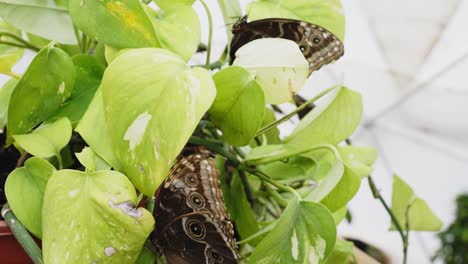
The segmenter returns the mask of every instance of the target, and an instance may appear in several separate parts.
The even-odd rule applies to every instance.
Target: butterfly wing
[[[236,52],[240,47],[253,40],[261,38],[282,38],[294,41],[298,44],[303,54],[309,63],[309,74],[319,69],[323,66],[332,62],[340,58],[344,53],[344,48],[340,40],[333,34],[324,28],[307,22],[292,19],[272,18],[270,19],[264,19],[238,25],[237,31],[235,30],[231,45],[230,55],[233,61]]]
[[[207,212],[201,212],[184,215],[176,219],[166,226],[162,233],[161,247],[167,262],[171,264],[176,263],[180,264],[200,263],[215,264],[213,263],[233,264],[238,263],[237,254],[233,252],[231,247],[226,245],[234,241],[232,237],[225,233],[227,227],[227,223],[213,217]]]
[[[191,153],[181,156],[171,170],[169,176],[157,191],[154,215],[156,220],[156,224],[152,239],[159,252],[164,255],[169,263],[237,263],[237,256],[232,224],[225,208],[219,180],[219,172],[206,149],[199,148]],[[187,228],[187,223],[196,223],[198,228],[207,231],[203,239],[195,239]],[[223,262],[216,262],[216,258],[206,258],[208,253],[214,256],[222,256]]]

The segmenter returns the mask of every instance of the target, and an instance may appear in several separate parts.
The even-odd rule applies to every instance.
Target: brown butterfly
[[[156,220],[156,226],[150,238],[160,254],[164,256],[168,264],[196,264],[200,263],[213,264],[217,263],[232,264],[239,262],[236,247],[233,228],[228,214],[224,205],[224,201],[220,185],[220,175],[208,150],[201,147],[196,147],[185,149],[171,169],[169,176],[156,192],[154,216]]]
[[[245,15],[235,23],[232,29],[233,37],[230,47],[230,52],[231,64],[235,57],[236,51],[241,47],[251,41],[262,38],[282,38],[294,41],[298,44],[303,54],[309,63],[309,74],[319,69],[323,66],[337,60],[344,55],[344,47],[340,40],[333,34],[324,28],[314,24],[299,20],[279,18],[272,18],[257,20],[247,23],[247,17]]]

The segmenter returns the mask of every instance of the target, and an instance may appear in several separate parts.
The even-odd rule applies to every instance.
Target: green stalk
[[[294,151],[291,152],[286,155],[278,155],[266,157],[257,160],[251,161],[246,161],[247,164],[252,165],[258,165],[267,164],[272,162],[284,160],[288,158],[301,155],[309,152],[316,151],[322,149],[327,149],[334,153],[335,158],[340,159],[341,161],[341,156],[337,150],[333,145],[329,144],[320,144],[318,145],[310,146],[306,148]]]
[[[238,167],[241,163],[237,158],[237,157],[218,144],[214,143],[202,138],[195,136],[191,136],[188,142],[194,144],[203,146],[210,150],[223,156],[231,162],[232,162],[235,167]]]
[[[3,207],[1,212],[4,219],[7,224],[15,237],[35,264],[43,264],[42,253],[36,243],[25,228],[21,223],[16,217],[13,212],[9,207],[8,203],[5,203]]]
[[[63,168],[63,160],[61,155],[59,151],[56,156],[57,158],[59,169],[60,170],[64,169]]]
[[[74,26],[73,25],[74,33],[76,38],[78,43],[77,43],[80,48],[80,52],[82,50],[82,46],[83,46],[82,40],[80,36],[78,27]]]
[[[283,123],[287,121],[309,105],[314,103],[321,98],[330,92],[340,87],[341,87],[341,85],[338,85],[331,87],[323,91],[311,99],[301,105],[292,112],[286,115],[280,119],[275,121],[264,127],[259,130],[256,135],[258,136]]]
[[[23,77],[22,76],[15,73],[11,71],[3,73],[7,75],[8,75],[18,80],[19,80]]]
[[[207,53],[205,67],[206,69],[210,69],[210,61],[212,45],[213,31],[213,24],[212,15],[207,4],[206,4],[204,0],[200,0],[200,1],[204,8],[207,14],[209,25],[209,32],[207,48]]]
[[[302,200],[302,198],[298,192],[294,189],[288,186],[282,184],[273,179],[269,176],[256,168],[247,166],[243,164],[239,166],[239,169],[246,171],[264,181],[270,184],[278,189],[282,191],[291,193],[293,196],[300,200]]]
[[[247,238],[243,240],[236,242],[237,245],[239,245],[247,243],[259,237],[260,237],[269,232],[276,226],[277,221],[275,221],[273,222],[267,226],[263,228],[254,234]]]
[[[152,213],[153,213],[155,205],[155,198],[153,197],[145,196],[146,202],[146,206],[145,206],[148,211]]]
[[[274,198],[279,205],[285,208],[288,204],[288,201],[283,197],[275,190],[271,188],[267,188],[267,191],[270,196]]]
[[[21,48],[28,48],[25,45],[18,43],[7,41],[0,41],[0,44],[2,44],[16,47]]]
[[[406,222],[406,233],[405,231],[402,227],[395,215],[382,196],[381,196],[379,191],[371,175],[369,175],[368,178],[368,183],[374,198],[379,200],[389,215],[391,219],[391,221],[397,230],[402,240],[403,246],[403,264],[407,264],[407,252],[409,244],[408,240],[409,234],[409,221],[407,217]],[[349,138],[347,139],[346,140],[346,144],[350,146],[352,146],[352,142]],[[407,213],[408,211],[410,209],[407,209]]]
[[[27,41],[20,37],[8,32],[0,32],[0,37],[2,36],[6,36],[11,38],[20,43],[21,44],[23,44],[25,48],[27,48],[37,52],[41,49],[40,48]]]
[[[408,241],[408,237],[409,231],[405,232],[393,212],[388,205],[384,199],[380,194],[372,178],[369,174],[368,179],[368,183],[373,194],[373,197],[379,200],[384,207],[387,212],[390,216],[392,222],[396,228],[398,232],[399,233],[403,243],[403,249],[404,257],[403,264],[406,264],[407,258]]]

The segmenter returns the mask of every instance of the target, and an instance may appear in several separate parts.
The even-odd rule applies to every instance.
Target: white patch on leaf
[[[200,80],[191,74],[190,73],[186,75],[186,86],[187,84],[189,88],[192,95],[197,96],[201,95],[200,94],[200,89],[201,87]]]
[[[155,137],[154,140],[154,149],[155,159],[158,160],[160,156],[159,151],[159,145],[157,137]]]
[[[298,243],[299,245],[298,240],[295,229],[293,230],[293,234],[291,238],[291,246],[292,244],[291,250],[292,256],[294,260],[298,260],[299,252]]]
[[[129,147],[131,151],[141,142],[145,133],[146,129],[147,126],[152,117],[152,115],[147,112],[144,112],[138,116],[128,128],[124,136],[124,140],[130,141],[129,142]]]
[[[107,247],[104,249],[106,256],[110,257],[118,252],[116,250],[114,247]]]
[[[80,189],[75,189],[69,192],[69,197],[72,198],[73,198],[78,194],[79,190]]]
[[[310,248],[309,251],[309,259],[308,257],[309,263],[313,264],[318,263],[319,263],[319,259],[317,255],[317,252],[313,249],[315,248]]]
[[[318,236],[317,236],[315,248],[316,252],[317,253],[319,258],[322,259],[324,258],[326,247],[326,242],[322,237]]]
[[[65,84],[63,81],[59,86],[58,92],[59,94],[63,94],[65,90]]]

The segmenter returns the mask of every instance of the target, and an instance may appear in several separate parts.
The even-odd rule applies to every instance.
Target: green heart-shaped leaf
[[[62,118],[52,123],[47,123],[42,125],[31,133],[28,134],[16,135],[13,136],[15,142],[25,150],[35,156],[46,158],[59,155],[61,149],[65,147],[68,143],[71,137],[72,129],[70,121],[66,118]]]
[[[187,62],[195,53],[200,42],[201,34],[201,28],[199,19],[197,13],[189,6],[181,5],[165,10],[159,11],[157,19],[153,19],[154,27],[161,47],[171,51],[181,56]]]
[[[53,113],[59,109],[62,105],[70,96],[73,89],[75,78],[75,69],[72,61],[68,54],[60,49],[49,46],[40,51],[36,56],[19,82],[14,90],[10,100],[8,115],[8,135],[13,135],[26,133],[43,121],[47,120]]]
[[[248,144],[255,136],[263,120],[265,106],[265,102],[263,92],[261,88],[248,71],[240,67],[235,66],[226,68],[216,73],[213,77],[217,91],[217,96],[212,106],[209,111],[210,117],[214,124],[220,128],[224,136],[229,143],[236,146],[243,146]]]
[[[265,94],[265,102],[271,104],[280,104],[288,101],[301,89],[309,74],[309,65],[296,43],[289,40],[278,38],[265,38],[252,41],[241,47],[236,53],[236,58],[233,64],[244,68],[255,75],[255,79],[261,86]]]
[[[342,5],[340,0],[290,0],[286,1],[270,0],[257,0],[248,5],[247,10],[250,20],[256,20],[266,18],[287,18],[301,20],[321,26],[325,28],[336,35],[339,39],[344,40],[345,22]]]
[[[197,124],[211,105],[215,97],[216,89],[209,72],[201,68],[190,69],[181,58],[169,51],[155,48],[146,48],[127,51],[114,59],[105,72],[102,84],[102,91],[105,113],[105,117],[115,151],[127,174],[137,188],[146,195],[152,196],[157,188],[167,175],[171,164],[182,149],[195,129]]]
[[[77,41],[73,29],[73,25],[67,10],[56,6],[48,1],[28,0],[0,0],[0,16],[11,25],[30,33],[65,44],[76,44]]]
[[[44,197],[44,205],[42,213],[43,221],[43,242],[42,246],[44,257],[44,262],[52,264],[57,263],[134,263],[138,257],[146,239],[154,227],[154,220],[150,212],[143,208],[134,208],[137,198],[135,190],[133,186],[126,176],[115,171],[102,171],[91,173],[69,170],[62,170],[53,174],[48,183]]]
[[[406,230],[429,231],[437,231],[441,229],[442,223],[440,219],[434,214],[425,201],[415,195],[415,194],[411,187],[407,184],[398,176],[394,174],[393,182],[392,205],[392,210],[402,228]],[[391,230],[396,230],[395,226],[392,224]]]
[[[70,0],[69,9],[74,23],[80,30],[104,43],[120,49],[127,48],[150,47],[155,47],[159,46],[157,38],[155,34],[153,26],[142,7],[140,1],[136,0],[118,1],[120,0],[107,0],[103,1],[95,0]]]
[[[275,227],[257,246],[251,256],[248,263],[306,263],[310,264],[323,263],[333,250],[336,239],[336,231],[333,216],[327,208],[320,204],[311,202],[301,201],[294,199],[289,204],[281,216]]]
[[[9,205],[15,214],[24,226],[38,238],[42,238],[42,212],[43,198],[47,183],[50,177],[56,170],[49,162],[41,158],[33,157],[25,161],[25,166],[14,170],[8,177],[5,186],[5,191]]]
[[[360,94],[344,87],[335,90],[320,101],[314,109],[302,119],[290,135],[284,141],[289,145],[297,146],[323,144],[331,144],[335,145],[349,137],[358,126],[362,115],[362,102]]]

